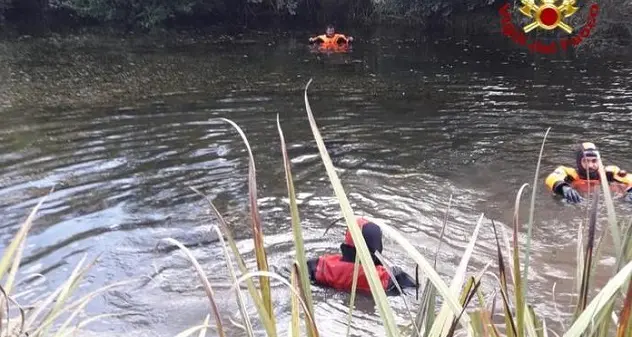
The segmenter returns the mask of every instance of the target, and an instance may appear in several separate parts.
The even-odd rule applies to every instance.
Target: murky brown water
[[[109,293],[89,306],[90,312],[134,310],[141,314],[91,325],[93,329],[128,336],[171,336],[204,320],[209,305],[195,273],[179,251],[156,246],[161,238],[174,237],[190,247],[216,285],[224,318],[239,318],[233,293],[226,293],[228,278],[222,251],[210,229],[213,223],[204,202],[187,187],[194,186],[210,196],[235,229],[244,258],[255,267],[247,211],[247,159],[244,146],[233,128],[212,119],[224,116],[237,122],[247,133],[257,162],[260,201],[270,265],[280,271],[290,264],[294,255],[276,117],[279,113],[290,152],[309,256],[337,249],[343,233],[340,227],[323,236],[324,228],[340,214],[306,119],[302,91],[309,78],[315,78],[309,92],[313,111],[356,212],[381,218],[400,229],[430,259],[437,247],[442,221],[451,194],[454,200],[438,269],[447,279],[451,276],[478,217],[483,211],[487,217],[471,265],[477,268],[495,258],[495,244],[489,218],[507,226],[511,219],[515,196],[522,183],[531,183],[542,138],[547,127],[551,127],[537,192],[530,297],[539,313],[554,318],[551,293],[554,282],[560,309],[567,312],[574,273],[576,228],[585,215],[585,207],[568,206],[552,199],[542,184],[544,175],[560,163],[573,164],[572,145],[579,140],[595,140],[608,160],[628,169],[632,167],[629,139],[632,132],[632,63],[598,60],[549,60],[507,50],[503,40],[486,42],[436,38],[417,43],[360,37],[351,56],[320,58],[308,52],[301,39],[257,37],[259,44],[235,45],[167,40],[157,47],[140,39],[109,39],[56,43],[29,40],[3,45],[0,93],[0,204],[4,217],[0,232],[3,248],[36,202],[56,183],[57,190],[43,207],[28,240],[22,277],[37,272],[47,276],[41,288],[59,285],[85,252],[91,257],[103,252],[101,263],[91,271],[85,291],[122,278],[151,276],[154,280],[135,288]],[[318,320],[323,337],[344,334],[349,295],[314,287]],[[359,298],[353,326],[355,336],[381,336],[379,317],[370,299]],[[289,321],[288,289],[275,282],[274,298],[281,327]],[[385,255],[412,273],[414,265],[392,244],[387,244]],[[390,299],[402,322],[407,318],[401,297]],[[632,207],[618,204],[620,215],[628,215]],[[493,278],[487,279],[486,290],[493,286]],[[416,307],[413,293],[406,298]]]

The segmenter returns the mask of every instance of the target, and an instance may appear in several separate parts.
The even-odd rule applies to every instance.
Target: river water
[[[0,206],[3,216],[0,232],[3,250],[31,209],[54,184],[57,189],[44,204],[28,238],[21,279],[38,272],[46,277],[28,285],[42,291],[60,285],[84,253],[102,259],[90,272],[79,294],[118,280],[139,277],[144,281],[97,298],[87,309],[89,313],[133,311],[138,314],[94,323],[88,327],[102,335],[169,336],[202,322],[209,309],[200,281],[181,252],[159,241],[167,237],[177,238],[190,248],[200,262],[218,294],[224,323],[239,318],[222,251],[211,228],[216,224],[204,201],[188,188],[194,186],[209,196],[233,228],[241,251],[251,268],[255,268],[247,202],[247,158],[244,145],[232,127],[215,119],[226,116],[241,126],[247,135],[256,159],[259,198],[269,262],[274,270],[284,274],[294,255],[284,173],[276,120],[279,114],[292,162],[308,256],[336,250],[345,232],[338,226],[323,235],[325,228],[340,212],[313,139],[306,116],[303,90],[310,77],[309,99],[317,121],[356,213],[377,217],[398,228],[429,260],[435,255],[444,215],[452,196],[452,205],[437,269],[448,282],[481,213],[486,215],[471,264],[471,272],[496,259],[495,243],[490,219],[509,229],[516,194],[522,183],[532,183],[540,146],[546,129],[551,126],[538,179],[529,296],[538,313],[549,318],[549,327],[560,332],[551,289],[564,316],[571,311],[577,227],[586,217],[586,205],[572,206],[556,200],[544,189],[543,179],[557,164],[573,164],[573,144],[587,140],[596,142],[608,162],[632,168],[629,139],[632,134],[632,63],[615,60],[591,60],[582,55],[565,57],[535,56],[512,48],[509,41],[487,37],[464,39],[440,37],[422,38],[409,31],[407,38],[394,39],[390,34],[359,36],[351,55],[312,55],[303,42],[310,33],[275,36],[254,33],[243,38],[253,43],[222,43],[222,39],[149,39],[142,37],[81,37],[5,42],[2,46],[0,153]],[[313,286],[319,328],[324,337],[345,334],[348,295]],[[370,298],[359,297],[351,333],[356,336],[383,336],[379,316]],[[287,327],[290,306],[287,288],[273,281],[278,322]],[[395,244],[386,241],[385,256],[412,274],[414,265]],[[390,298],[401,322],[407,318],[403,298]],[[521,219],[526,222],[531,189],[526,188]],[[617,202],[618,215],[628,215],[632,207]],[[485,278],[486,292],[496,287],[493,277]],[[413,292],[405,298],[414,309],[417,303]],[[603,264],[611,262],[608,240]],[[608,275],[602,272],[595,286],[603,285]],[[238,328],[230,327],[231,335],[242,336]]]

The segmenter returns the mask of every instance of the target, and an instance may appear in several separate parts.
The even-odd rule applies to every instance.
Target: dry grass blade
[[[8,296],[0,284],[0,292],[2,293],[2,297],[0,300],[0,336],[4,337],[8,332],[11,328],[10,323],[11,318],[10,317],[10,309]],[[6,321],[7,319],[6,325],[3,325],[4,316],[5,316],[3,308],[6,308]]]
[[[548,330],[546,325],[546,321],[544,318],[542,321],[542,337],[548,337]]]
[[[199,334],[198,337],[202,337],[206,336],[207,331],[209,327],[210,314],[207,314],[203,323],[203,326],[205,326],[201,329]]]
[[[632,325],[630,324],[630,320],[632,317],[632,282],[629,282],[627,292],[621,312],[619,316],[619,322],[617,330],[617,337],[624,337],[632,335]]]
[[[246,146],[249,158],[248,180],[249,194],[249,201],[253,234],[253,238],[255,246],[255,252],[258,269],[261,271],[269,271],[266,252],[264,246],[264,239],[260,216],[257,201],[256,169],[253,155],[247,138],[243,131],[237,124],[230,120],[225,118],[219,118],[232,125],[238,132]],[[270,281],[265,276],[261,276],[259,280],[263,301],[267,312],[271,321],[275,322],[272,305]]]
[[[422,299],[420,303],[420,306],[415,319],[416,324],[419,328],[416,332],[415,336],[426,336],[434,325],[435,319],[434,310],[435,312],[435,305],[436,289],[430,282],[426,282],[422,291]],[[443,238],[448,221],[449,212],[450,212],[453,196],[451,193],[446,210],[437,248],[434,255],[433,268],[436,269],[436,266],[439,252],[443,242]],[[416,265],[415,270],[415,277],[417,286],[416,289],[416,297],[418,300],[419,284],[419,265]]]
[[[279,275],[275,273],[268,272],[262,271],[253,271],[241,276],[236,283],[231,286],[231,288],[237,287],[245,280],[254,277],[260,276],[264,276],[276,279],[288,287],[291,291],[293,296],[297,297],[302,308],[306,315],[307,323],[309,329],[316,331],[316,325],[315,327],[314,317],[310,314],[302,297],[301,298],[300,290],[292,286],[286,279]]]
[[[25,221],[21,226],[14,238],[4,252],[1,260],[0,261],[0,279],[2,279],[9,266],[12,262],[13,258],[16,253],[20,254],[18,249],[26,238],[27,234],[30,229],[36,214],[41,206],[54,190],[53,186],[48,194],[43,197],[33,209]],[[18,268],[14,268],[13,275],[9,277],[9,281],[5,283],[5,290],[7,294],[11,294],[11,283]]]
[[[462,292],[461,300],[463,308],[460,314],[452,320],[448,331],[446,336],[453,336],[456,328],[458,320],[463,313],[473,297],[474,297],[480,286],[480,277],[477,279],[473,277],[470,277],[464,288]]]
[[[451,291],[431,265],[400,232],[378,220],[370,217],[364,217],[368,220],[378,225],[384,234],[395,241],[399,246],[405,250],[409,257],[419,265],[421,269],[432,283],[443,298],[448,307],[455,316],[461,314],[462,307],[458,299],[458,291],[456,295]],[[464,312],[459,321],[464,329],[470,334],[472,333],[471,321],[468,314]]]
[[[48,304],[55,302],[54,306],[50,309],[48,313],[44,315],[42,321],[36,329],[29,335],[36,336],[39,334],[46,335],[50,326],[56,318],[60,315],[64,304],[74,290],[78,285],[80,281],[91,266],[97,261],[98,257],[93,260],[90,264],[83,268],[82,267],[87,256],[84,254],[82,258],[77,265],[67,280],[50,296],[31,314],[29,316],[25,325],[25,329],[29,329],[34,324],[35,320]]]
[[[246,324],[244,328],[249,337],[254,337],[254,333],[251,321],[249,316],[247,313],[246,308],[241,290],[237,288],[236,293],[237,301],[240,313],[244,322]],[[222,245],[222,249],[226,260],[226,264],[232,281],[236,282],[237,279],[227,247],[221,232],[218,227],[213,227]]]
[[[566,330],[566,327],[563,321],[561,313],[557,305],[556,294],[555,296],[556,281],[553,285],[551,295],[552,293],[552,300],[554,309],[557,315],[558,321],[560,324],[563,330]]]
[[[584,270],[584,256],[582,253],[582,246],[584,239],[583,231],[584,227],[583,221],[578,227],[577,232],[576,255],[576,261],[577,259],[576,265],[575,276],[574,289],[578,294],[582,287],[581,283],[582,277]],[[579,311],[575,310],[575,319],[579,315]]]
[[[312,132],[318,147],[320,155],[339,203],[350,233],[356,247],[357,253],[363,266],[372,266],[372,260],[367,248],[366,243],[358,226],[356,225],[353,212],[343,187],[336,173],[335,169],[327,151],[313,116],[307,95],[307,89],[312,80],[310,79],[305,88],[304,98],[306,109]],[[388,304],[388,300],[384,290],[379,279],[375,268],[364,268],[371,291],[375,300],[386,331],[386,335],[391,337],[400,336],[392,310]]]
[[[466,271],[471,257],[483,222],[484,214],[481,214],[473,233],[456,270],[449,289],[453,293],[457,293],[465,280]],[[436,336],[443,332],[444,336],[452,324],[452,320],[455,314],[451,313],[449,308],[444,304],[441,308],[439,313],[430,332],[430,336]]]
[[[306,289],[302,287],[303,283],[300,279],[301,277],[299,270],[298,262],[294,261],[292,268],[294,274],[297,278],[296,286],[298,289],[301,297],[300,297],[303,302],[306,303],[306,295],[311,288]],[[309,322],[305,322],[308,329],[308,335],[318,337],[319,333],[317,329],[315,324],[309,324]],[[313,312],[309,312],[309,317],[314,317]]]
[[[445,231],[447,227],[449,213],[451,208],[452,198],[452,194],[451,194],[448,202],[448,206],[446,210],[442,227],[439,238],[439,240],[436,251],[435,252],[433,265],[436,269],[436,265],[439,252],[443,242],[443,238]]]
[[[292,176],[291,163],[288,156],[284,135],[280,123],[278,113],[277,115],[277,125],[281,142],[281,149],[283,156],[288,194],[290,205],[293,232],[294,236],[294,244],[296,248],[296,252],[295,257],[299,265],[300,278],[302,281],[302,288],[307,289],[311,289],[307,267],[307,262],[304,245],[303,237],[300,220],[300,215],[298,209]],[[313,307],[311,291],[305,291],[306,301],[309,311],[313,316]]]
[[[103,292],[116,287],[128,284],[131,284],[135,280],[131,280],[127,281],[123,281],[104,286],[86,295],[79,300],[63,309],[58,311],[54,318],[56,318],[63,313],[76,307],[71,314],[67,319],[61,326],[58,330],[64,330],[71,323],[73,319],[79,315],[79,314],[92,299]]]
[[[133,314],[141,315],[141,313],[135,312],[123,312],[121,313],[112,313],[96,315],[88,318],[79,322],[74,328],[62,330],[60,329],[54,337],[65,337],[72,333],[75,337],[79,331],[84,327],[93,322],[103,320],[104,318],[121,316],[130,315],[135,315]]]
[[[206,324],[202,324],[202,325],[195,326],[187,329],[177,334],[175,337],[186,337],[190,336],[199,331],[204,331],[205,329],[212,328],[212,326]]]
[[[359,274],[360,267],[359,258],[357,254],[354,259],[354,267],[351,291],[350,296],[349,307],[348,318],[348,322],[346,332],[346,336],[348,337],[350,334],[353,310],[355,302],[355,299],[357,291],[357,282]]]
[[[621,253],[617,257],[616,271],[620,270],[624,263],[628,261],[632,260],[632,218],[625,228],[623,237],[625,241],[623,241],[622,249]],[[600,244],[598,247],[598,253],[600,252],[599,248]],[[594,260],[598,260],[600,255],[599,256]]]
[[[0,335],[4,335],[4,332],[8,334],[12,331],[15,331],[15,327],[11,326],[10,310],[9,306],[9,302],[13,303],[18,309],[20,314],[20,321],[19,328],[15,334],[16,335],[21,335],[25,328],[25,312],[23,308],[10,296],[6,293],[0,284],[0,291],[3,297],[3,305],[6,305],[6,316],[7,320],[6,322],[6,326],[2,326],[2,315],[0,315]],[[0,312],[4,312],[1,309],[0,307]]]
[[[291,313],[290,332],[291,336],[296,337],[300,337],[300,320],[299,303],[297,297],[293,296],[291,298]],[[294,268],[292,268],[291,275],[291,287],[297,287],[298,279],[296,274],[297,270]]]
[[[246,274],[248,271],[242,256],[238,249],[236,242],[229,227],[217,209],[209,198],[193,187],[189,188],[204,198],[215,215],[219,223],[219,226],[227,237],[229,245],[237,261],[237,264],[242,274]],[[269,337],[273,337],[276,336],[276,327],[274,323],[270,318],[271,313],[267,311],[260,293],[257,290],[252,279],[247,279],[246,282],[251,298],[255,301],[255,307],[263,323]]]
[[[434,324],[435,320],[435,312],[437,291],[433,284],[428,279],[425,283],[423,291],[419,309],[416,320],[419,329],[416,336],[428,336],[431,328]]]
[[[590,303],[582,313],[575,321],[563,336],[566,337],[579,337],[583,335],[588,327],[592,325],[599,325],[604,319],[608,319],[606,315],[599,315],[602,310],[608,305],[612,303],[611,301],[614,295],[629,281],[632,274],[632,261],[630,261],[613,277],[606,284]]]
[[[485,299],[480,290],[481,289],[477,289],[477,292],[479,304],[479,308],[480,308],[479,312],[483,326],[483,336],[487,337],[491,335],[493,337],[500,337],[500,333],[495,325],[493,324],[492,319],[493,312],[488,311]],[[492,309],[495,305],[495,300],[492,304]],[[495,295],[493,298],[495,299]]]
[[[222,337],[225,337],[225,333],[224,331],[223,324],[219,315],[219,310],[215,300],[215,296],[212,287],[205,274],[201,266],[197,260],[193,255],[189,249],[185,247],[182,243],[172,238],[166,238],[162,240],[177,246],[181,251],[183,251],[196,270],[200,279],[202,282],[203,286],[211,305],[215,319],[218,334]]]

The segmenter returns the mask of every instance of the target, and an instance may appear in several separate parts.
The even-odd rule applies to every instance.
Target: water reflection
[[[91,306],[90,310],[135,310],[143,314],[94,325],[94,329],[139,336],[148,329],[166,337],[203,321],[209,305],[190,265],[178,251],[156,243],[167,236],[180,240],[194,252],[220,294],[223,317],[239,318],[220,246],[211,227],[215,222],[205,204],[188,186],[196,187],[209,195],[241,241],[238,246],[250,268],[255,266],[247,211],[247,161],[245,147],[234,129],[215,118],[226,116],[241,125],[250,140],[257,165],[260,205],[271,266],[283,273],[294,257],[276,118],[279,113],[292,161],[309,257],[338,249],[344,230],[336,227],[323,236],[325,227],[340,213],[323,168],[304,111],[303,86],[311,77],[310,103],[355,211],[378,218],[400,229],[428,259],[434,255],[449,199],[453,198],[447,229],[438,258],[438,271],[448,280],[481,212],[487,215],[471,265],[478,268],[495,258],[495,242],[489,219],[502,226],[510,223],[515,195],[522,183],[531,183],[544,131],[551,126],[539,180],[530,290],[538,312],[555,318],[551,305],[553,283],[557,282],[557,297],[564,304],[573,285],[576,229],[587,206],[572,207],[553,201],[543,185],[543,175],[560,163],[574,163],[571,144],[588,138],[598,143],[606,159],[625,168],[632,167],[628,149],[632,118],[623,112],[630,111],[632,65],[618,62],[595,66],[580,60],[548,60],[505,51],[478,40],[460,44],[444,39],[444,44],[355,44],[351,62],[344,64],[315,56],[291,44],[213,47],[203,43],[180,48],[131,47],[129,42],[106,41],[66,53],[51,45],[36,53],[32,41],[16,45],[10,58],[11,82],[4,96],[0,133],[0,202],[5,220],[0,228],[1,241],[5,246],[29,211],[54,183],[58,185],[29,234],[23,277],[38,272],[47,277],[41,287],[58,285],[84,252],[104,255],[88,280],[90,288],[128,277],[152,276],[135,289],[113,292]],[[345,333],[348,295],[314,287],[323,336]],[[359,297],[353,325],[355,335],[381,335],[382,328],[371,299]],[[282,327],[289,321],[288,291],[275,280],[275,301]],[[389,259],[412,272],[414,265],[392,241],[384,248]],[[391,299],[401,321],[407,316],[402,298]],[[629,205],[619,205],[621,214],[631,211]],[[406,298],[414,305],[414,293]],[[484,287],[494,286],[490,278]]]

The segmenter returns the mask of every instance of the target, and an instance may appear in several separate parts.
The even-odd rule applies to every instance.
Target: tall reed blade
[[[606,307],[610,305],[614,295],[625,285],[629,282],[632,275],[632,261],[629,261],[615,276],[610,279],[607,283],[588,305],[582,313],[574,322],[568,330],[564,333],[563,337],[582,337],[589,327],[601,324],[603,320],[608,320],[610,319],[609,315],[602,312]]]
[[[487,337],[491,336],[492,337],[500,337],[500,333],[497,328],[493,322],[493,309],[495,305],[495,296],[493,297],[494,299],[492,303],[492,312],[488,311],[485,299],[481,292],[479,287],[477,290],[477,295],[479,303],[479,308],[480,308],[479,312],[481,319],[482,324],[483,322],[483,336]]]
[[[293,287],[287,279],[283,277],[276,273],[261,271],[253,271],[241,276],[236,282],[232,285],[230,290],[232,291],[242,283],[246,279],[258,276],[265,276],[269,278],[273,278],[279,281],[290,289],[291,293],[291,296],[296,296],[306,316],[306,320],[308,327],[308,329],[312,329],[312,331],[316,331],[314,319],[307,310],[306,305],[300,293],[301,291],[295,287]],[[300,285],[300,281],[298,284]]]
[[[300,337],[300,321],[299,302],[297,296],[291,296],[291,312],[290,331],[292,337]],[[291,287],[297,287],[298,282],[298,278],[296,272],[297,272],[296,268],[292,268],[291,273]]]
[[[347,337],[350,335],[350,331],[351,327],[353,310],[355,305],[355,301],[357,290],[357,284],[359,273],[360,268],[359,257],[357,254],[354,259],[354,266],[352,284],[350,295],[349,305],[348,320],[346,332]]]
[[[505,266],[496,228],[494,221],[492,220],[492,225],[494,233],[496,240],[498,256],[499,274],[501,296],[503,301],[503,305],[505,314],[504,317],[507,328],[507,337],[512,337],[517,336],[516,326],[513,319],[511,310],[509,302],[508,291],[506,276]]]
[[[291,164],[287,151],[284,135],[279,120],[279,116],[277,113],[277,125],[281,142],[281,150],[283,157],[288,194],[290,206],[293,234],[294,234],[294,243],[296,250],[296,255],[295,257],[298,263],[301,282],[302,282],[302,288],[305,289],[306,303],[309,311],[313,316],[313,306],[309,275],[307,267],[307,261],[305,251],[299,211],[297,205],[295,191],[292,177]],[[312,336],[310,331],[310,337]]]
[[[468,264],[473,252],[478,236],[481,227],[483,222],[484,214],[481,214],[477,223],[477,224],[465,250],[461,260],[458,266],[449,288],[452,293],[457,293],[464,282]],[[441,308],[430,334],[433,336],[443,332],[444,337],[450,327],[452,320],[455,315],[450,313],[450,309],[444,304]]]
[[[585,249],[583,269],[581,286],[579,294],[577,309],[576,313],[580,313],[585,310],[588,300],[590,273],[593,264],[592,260],[595,237],[597,212],[598,201],[599,199],[599,194],[595,193],[592,205],[588,229],[588,236]]]
[[[54,301],[54,305],[43,318],[42,321],[36,329],[32,332],[31,336],[37,336],[39,335],[46,336],[50,328],[54,321],[63,311],[64,304],[66,303],[89,269],[95,264],[99,257],[97,257],[85,267],[81,268],[86,258],[85,253],[84,255],[69,277],[61,287]]]
[[[618,224],[616,219],[616,215],[614,207],[614,203],[611,195],[609,183],[605,171],[600,153],[597,154],[599,161],[598,169],[600,177],[600,181],[604,195],[605,203],[607,211],[610,230],[612,234],[613,243],[615,248],[615,256],[619,256],[622,246],[620,233]]]
[[[523,294],[525,303],[529,302],[528,301],[528,291],[525,291],[530,288],[528,288],[528,274],[530,259],[531,248],[532,230],[534,222],[535,206],[535,202],[538,183],[540,171],[540,167],[544,149],[545,142],[551,128],[550,126],[546,131],[544,136],[542,142],[534,176],[531,199],[529,216],[528,220],[526,249],[525,254],[525,260],[523,273],[522,277],[523,279],[522,283],[525,290],[524,293]]]
[[[416,318],[416,326],[420,328],[414,336],[416,337],[429,336],[430,331],[434,324],[435,320],[436,293],[436,289],[432,283],[433,282],[425,281],[424,287],[422,291],[422,295],[418,312]]]
[[[451,194],[449,199],[448,204],[444,218],[442,228],[440,233],[439,240],[437,248],[435,252],[434,258],[433,267],[436,268],[436,266],[438,255],[439,252],[443,242],[443,238],[445,231],[447,227],[449,212],[451,207],[452,199],[452,194]]]
[[[264,244],[264,238],[259,211],[257,201],[256,169],[253,155],[247,138],[241,128],[231,120],[224,118],[220,119],[229,123],[237,130],[246,146],[248,152],[249,160],[248,178],[249,196],[250,211],[257,264],[259,270],[266,272],[269,270]],[[265,307],[270,316],[270,320],[275,321],[272,305],[270,281],[263,273],[259,280],[262,296]]]
[[[480,278],[477,279],[473,277],[470,277],[464,288],[462,292],[461,301],[463,308],[460,314],[453,319],[450,325],[450,327],[446,336],[452,336],[454,335],[458,320],[465,311],[471,300],[475,295],[477,291],[480,286]]]
[[[292,269],[297,280],[295,288],[298,288],[299,295],[301,300],[306,304],[306,295],[310,290],[310,288],[306,289],[302,286],[303,284],[302,280],[300,279],[301,275],[299,272],[298,262],[295,260],[292,266]],[[315,317],[312,312],[308,312],[305,316],[305,324],[309,333],[307,334],[315,337],[319,337],[319,333],[314,322],[307,319],[309,317]]]
[[[240,289],[236,289],[236,294],[239,310],[245,325],[245,329],[248,337],[254,337],[254,333],[251,321],[246,309],[246,306]],[[220,241],[226,262],[227,268],[232,281],[236,282],[237,278],[235,272],[228,250],[220,229],[216,226],[213,227]]]
[[[619,316],[619,322],[617,330],[617,337],[628,337],[632,336],[632,325],[630,324],[630,320],[632,317],[632,282],[629,282],[627,292],[621,312]]]
[[[625,226],[623,238],[624,238],[621,254],[617,256],[617,260],[616,269],[617,271],[621,269],[624,264],[628,261],[632,260],[632,220],[631,218],[627,226]]]
[[[220,213],[209,198],[198,190],[192,187],[189,188],[204,198],[207,202],[210,208],[217,219],[220,227],[228,239],[228,243],[236,259],[239,268],[242,274],[248,273],[247,267],[239,250],[231,230]],[[277,335],[275,322],[270,319],[271,313],[266,309],[261,295],[257,290],[252,279],[247,278],[246,283],[250,296],[254,300],[257,311],[263,323],[269,337],[273,337]]]
[[[438,274],[432,267],[432,266],[399,231],[377,219],[365,216],[364,218],[373,223],[377,224],[385,235],[395,241],[408,255],[412,260],[420,266],[420,268],[432,283],[444,300],[444,302],[454,315],[460,315],[462,311],[462,307],[458,300],[459,292],[453,293],[443,281]],[[469,335],[473,334],[473,329],[471,325],[471,319],[467,313],[463,313],[459,320],[462,326]]]
[[[337,198],[339,200],[340,206],[353,240],[362,265],[365,266],[364,270],[373,296],[375,300],[385,327],[387,336],[399,336],[399,332],[397,328],[392,310],[388,304],[388,300],[384,290],[378,277],[376,269],[367,267],[373,265],[373,262],[361,232],[359,228],[356,224],[353,212],[342,185],[336,173],[335,169],[327,151],[313,116],[307,95],[307,90],[311,82],[311,78],[305,88],[305,92],[304,96],[307,113],[311,128],[321,156],[331,183]]]
[[[525,316],[525,304],[524,299],[526,291],[522,287],[522,277],[520,274],[520,264],[519,259],[520,249],[518,240],[519,234],[519,227],[520,225],[519,220],[520,202],[522,193],[529,184],[523,184],[519,190],[515,201],[513,223],[513,260],[514,270],[513,278],[515,286],[516,311],[517,319],[517,330],[518,336],[524,336]]]
[[[215,299],[215,294],[210,283],[197,259],[193,255],[191,251],[178,241],[172,238],[167,238],[163,240],[176,246],[181,250],[182,250],[193,265],[194,266],[203,285],[211,306],[213,312],[218,333],[220,337],[225,337],[224,327],[220,316],[219,315],[219,309]]]

